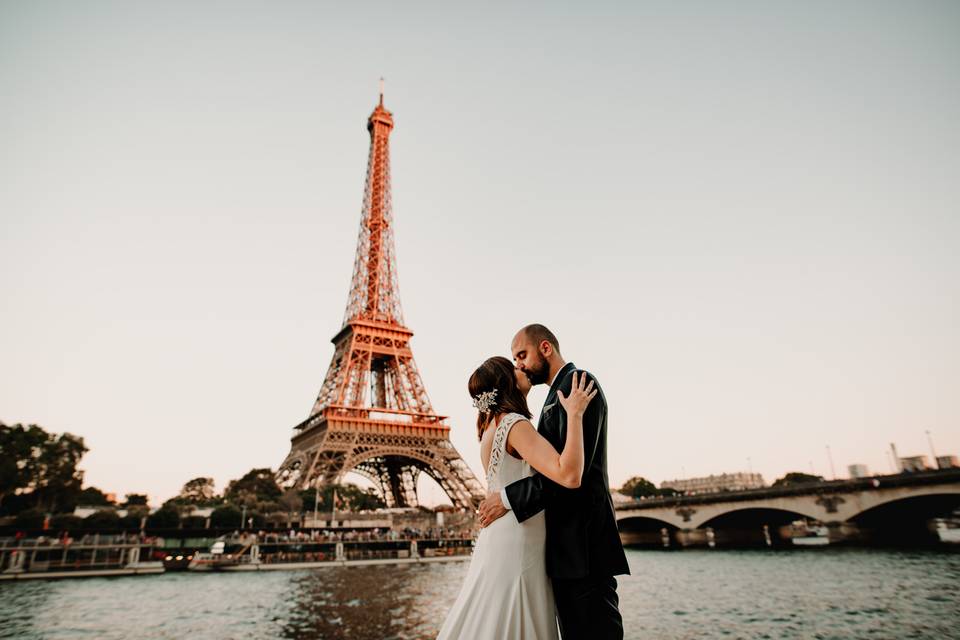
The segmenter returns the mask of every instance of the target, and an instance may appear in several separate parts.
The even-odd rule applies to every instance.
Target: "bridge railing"
[[[617,504],[615,508],[619,510],[645,509],[658,507],[733,501],[744,501],[801,495],[832,494],[843,492],[910,486],[960,482],[960,468],[951,468],[921,472],[909,472],[892,475],[875,476],[864,478],[837,480],[733,491],[726,491],[694,494],[643,498]]]

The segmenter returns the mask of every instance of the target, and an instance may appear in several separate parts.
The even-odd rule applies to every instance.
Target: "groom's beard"
[[[532,366],[528,368],[525,372],[532,385],[544,384],[548,381],[549,371],[549,365],[547,361],[542,355],[538,353],[538,361]]]

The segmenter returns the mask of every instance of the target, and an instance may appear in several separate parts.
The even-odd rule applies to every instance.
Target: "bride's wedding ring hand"
[[[598,390],[594,388],[594,381],[592,380],[586,385],[587,376],[586,372],[576,372],[573,374],[572,385],[569,395],[565,397],[561,390],[557,392],[559,402],[566,411],[568,415],[580,415],[582,416],[590,402],[597,393]]]

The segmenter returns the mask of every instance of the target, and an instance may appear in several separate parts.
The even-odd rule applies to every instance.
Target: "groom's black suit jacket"
[[[506,486],[507,498],[518,521],[522,522],[545,509],[546,533],[546,567],[548,575],[554,579],[570,579],[630,574],[618,531],[614,509],[608,486],[606,446],[607,434],[607,403],[598,382],[587,372],[583,372],[593,381],[599,393],[590,401],[583,418],[583,433],[585,461],[581,485],[578,489],[566,489],[538,473]],[[558,452],[562,452],[566,438],[567,416],[556,395],[559,389],[568,397],[572,386],[572,375],[576,369],[573,363],[567,363],[558,373],[548,393],[537,427],[539,433],[552,444]]]

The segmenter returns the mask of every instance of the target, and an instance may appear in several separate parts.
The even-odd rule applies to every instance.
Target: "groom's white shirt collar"
[[[505,486],[500,492],[502,504],[508,510],[513,510],[510,504],[507,496]],[[548,388],[552,387],[554,382],[562,369],[566,366],[566,362],[562,367],[559,368],[550,381],[548,385]]]
[[[552,387],[556,379],[560,372],[566,365],[566,363],[564,366],[557,370],[557,371],[554,375],[550,381],[548,385],[548,389]]]

